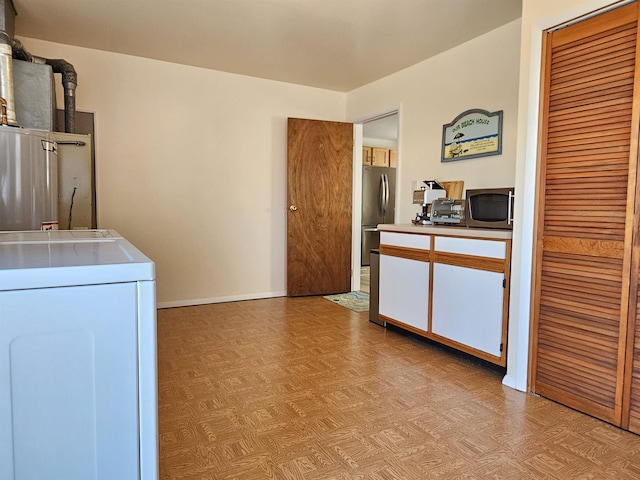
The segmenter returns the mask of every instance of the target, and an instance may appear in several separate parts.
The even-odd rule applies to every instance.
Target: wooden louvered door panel
[[[628,357],[629,373],[626,379],[626,387],[625,394],[624,411],[626,415],[623,419],[623,426],[636,433],[640,434],[640,292],[637,291],[637,280],[636,280],[635,291],[636,289],[635,310],[633,315],[634,323],[633,334],[631,335],[630,350],[634,353]],[[637,279],[640,274],[637,264],[635,270]],[[638,261],[637,255],[634,255],[634,260]],[[638,249],[637,240],[634,249]]]
[[[630,175],[635,179],[637,137],[631,134],[634,120],[634,80],[636,71],[637,4],[632,4],[548,34],[545,40],[545,86],[543,111],[535,267],[533,322],[532,391],[615,424],[621,425],[626,334],[629,293],[634,184],[629,188]]]
[[[636,173],[635,198],[635,213],[634,234],[632,252],[632,274],[630,284],[630,302],[629,317],[626,364],[625,371],[622,427],[640,434],[640,194],[640,170]]]

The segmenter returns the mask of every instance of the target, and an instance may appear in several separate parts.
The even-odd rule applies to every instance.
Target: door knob
[[[289,208],[289,210],[293,212],[297,211],[298,207],[294,205],[290,205]]]

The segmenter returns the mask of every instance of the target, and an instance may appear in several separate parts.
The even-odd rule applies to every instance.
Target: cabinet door
[[[502,351],[503,313],[504,290],[503,286],[504,274],[457,266],[435,263],[433,267],[433,296],[431,332],[435,334],[496,357],[501,357]]]
[[[390,149],[389,152],[389,166],[392,168],[396,168],[397,166],[397,151],[394,149]]]
[[[137,331],[137,289],[135,283],[0,292],[0,458],[13,460],[0,462],[0,478],[35,479],[131,480],[139,478],[138,442]]]
[[[425,235],[417,235],[383,231],[380,235],[380,252],[379,313],[389,319],[391,323],[398,322],[417,333],[426,334],[428,327],[429,286],[430,265],[428,260],[431,243],[431,236]]]
[[[429,281],[429,272],[430,264],[426,262],[385,255],[380,255],[379,313],[387,318],[398,321],[423,333],[427,333],[428,327]]]
[[[506,326],[506,284],[505,279],[509,261],[509,242],[490,239],[478,239],[435,236],[434,241],[433,278],[433,300],[430,333],[443,338],[433,337],[445,343],[449,340],[473,350],[469,352],[498,364],[504,365],[507,358],[503,355]]]
[[[362,153],[363,165],[367,166],[371,166],[372,164],[372,148],[370,147],[363,147]]]
[[[389,167],[389,151],[388,149],[373,147],[372,150],[372,166],[376,166]]]

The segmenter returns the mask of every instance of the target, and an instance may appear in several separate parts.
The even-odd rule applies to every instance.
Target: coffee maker
[[[430,213],[431,205],[435,199],[446,197],[446,189],[436,180],[425,180],[422,182],[426,185],[421,186],[420,190],[415,190],[413,193],[413,204],[418,204],[422,206],[422,210],[416,214],[416,216],[411,222],[415,224],[428,225],[432,224]]]

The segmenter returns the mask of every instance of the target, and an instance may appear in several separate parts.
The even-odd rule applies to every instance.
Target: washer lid
[[[11,290],[79,285],[155,280],[155,268],[153,262],[129,242],[113,230],[74,230],[72,231],[56,231],[0,232],[0,290]]]

